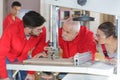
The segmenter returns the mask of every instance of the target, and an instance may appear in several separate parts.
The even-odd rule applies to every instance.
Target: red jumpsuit
[[[8,14],[10,15],[6,16],[3,22],[3,32],[5,30],[7,26],[16,22],[19,22],[21,20],[17,17],[15,17],[15,21],[14,19],[13,21],[12,14]]]
[[[16,23],[8,26],[3,33],[3,34],[0,41],[0,78],[4,78],[8,77],[7,71],[6,68],[6,58],[10,59],[8,60],[12,62],[13,62],[17,59],[19,61],[21,61],[27,59],[28,55],[28,51],[29,51],[34,48],[36,49],[33,50],[33,54],[35,54],[39,52],[37,51],[42,52],[44,51],[44,47],[46,44],[46,31],[45,27],[43,27],[43,31],[38,37],[34,36],[31,36],[29,40],[27,40],[25,35],[24,32],[24,26],[22,21],[18,22],[20,23]],[[40,45],[39,48],[36,46]]]
[[[81,53],[84,52],[91,51],[93,55],[92,54],[92,59],[94,59],[96,50],[96,46],[95,41],[93,35],[93,33],[84,26],[81,26],[80,30],[78,34],[74,40],[72,41],[64,41],[62,37],[62,28],[60,29],[59,34],[59,44],[62,50],[63,50],[62,57],[65,58],[69,58],[74,56],[77,52]]]

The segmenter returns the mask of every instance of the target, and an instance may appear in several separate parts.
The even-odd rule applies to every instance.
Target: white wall
[[[94,32],[94,34],[96,34],[97,29],[100,23],[100,13],[92,12],[90,12],[90,16],[95,18],[95,21],[90,21],[90,30]]]
[[[3,27],[2,26],[3,22],[2,24],[3,20],[3,1],[5,0],[1,0],[0,3],[0,9],[1,7],[0,12],[0,38],[2,33],[2,29]]]
[[[49,28],[48,30],[49,24],[49,4],[48,6],[45,2],[45,0],[40,0],[40,11],[41,15],[42,15],[45,17],[46,21],[45,25],[46,27],[47,33],[46,36],[47,34],[46,41],[50,40],[49,39]]]

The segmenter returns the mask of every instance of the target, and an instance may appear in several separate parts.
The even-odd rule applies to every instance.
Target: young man
[[[118,52],[117,54],[118,50],[117,51],[118,47],[118,39],[116,35],[115,25],[111,22],[105,22],[101,24],[98,26],[96,37],[97,37],[98,45],[97,45],[99,53],[103,54],[105,58],[104,61],[109,64],[113,64],[116,65],[117,63],[117,58]]]
[[[44,26],[43,25],[44,21],[45,23],[45,19],[38,13],[34,11],[30,11],[24,15],[23,20],[24,21],[16,22],[15,24],[9,25],[3,33],[3,34],[0,41],[0,63],[1,61],[0,68],[0,76],[1,80],[7,80],[12,79],[12,75],[10,71],[7,71],[6,66],[7,63],[12,63],[20,61],[22,61],[28,58],[28,54],[32,49],[34,54],[36,54],[38,51],[42,53],[44,51],[44,47],[46,44],[46,30]],[[34,76],[32,74],[28,74],[26,79],[23,79],[25,78],[25,77],[21,80],[25,80],[29,79],[30,80],[34,80]],[[38,45],[40,45],[42,46],[39,46],[39,50],[38,48]]]
[[[10,14],[8,14],[5,18],[3,22],[3,32],[7,27],[7,26],[16,22],[19,22],[20,20],[17,16],[17,15],[19,12],[21,8],[21,3],[17,1],[14,1],[11,6],[11,10]]]

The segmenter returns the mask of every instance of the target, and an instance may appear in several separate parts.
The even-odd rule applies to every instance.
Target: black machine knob
[[[86,4],[87,0],[77,0],[77,3],[82,6],[84,6]]]

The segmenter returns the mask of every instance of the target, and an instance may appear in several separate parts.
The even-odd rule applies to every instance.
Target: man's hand
[[[27,74],[26,78],[24,79],[27,80],[35,80],[35,78],[34,74]]]
[[[42,53],[40,53],[34,56],[33,58],[42,58],[43,57],[44,58],[49,56],[44,52]]]

